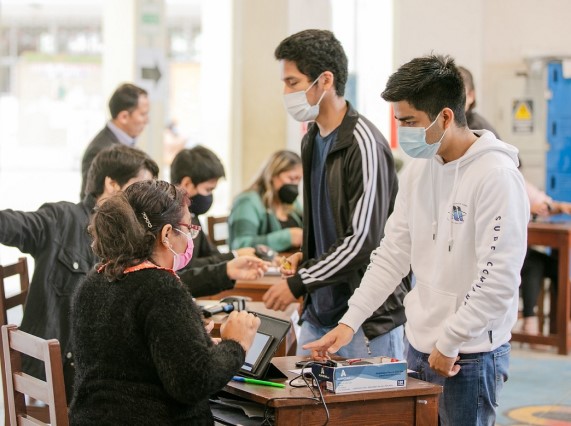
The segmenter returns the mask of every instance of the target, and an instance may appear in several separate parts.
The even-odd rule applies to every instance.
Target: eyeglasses
[[[177,224],[186,227],[189,231],[189,233],[188,233],[192,239],[195,239],[199,234],[201,230],[201,226],[195,225],[193,224],[179,223]]]

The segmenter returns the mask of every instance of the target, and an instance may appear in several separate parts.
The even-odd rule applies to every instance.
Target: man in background
[[[119,86],[112,95],[109,101],[109,109],[111,116],[111,120],[107,122],[106,126],[97,134],[87,147],[84,153],[81,166],[82,178],[80,197],[82,201],[84,197],[88,171],[91,164],[96,155],[102,150],[112,145],[120,143],[131,147],[135,145],[136,139],[143,131],[148,122],[149,106],[149,102],[147,92],[143,89],[128,83]]]

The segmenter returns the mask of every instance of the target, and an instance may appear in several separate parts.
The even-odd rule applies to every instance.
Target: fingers
[[[214,326],[215,325],[213,320],[211,319],[203,319],[203,324],[204,322],[205,329],[208,334],[213,330]]]
[[[280,270],[282,277],[287,278],[287,277],[295,275],[299,264],[302,258],[302,252],[297,252],[287,258],[282,257],[280,263]]]
[[[276,309],[279,305],[277,294],[276,295],[273,287],[269,289],[268,289],[264,295],[263,294],[262,300],[264,303],[266,308],[276,310]]]
[[[292,276],[295,272],[293,269],[291,262],[286,258],[282,257],[280,261],[280,271],[282,276]]]
[[[335,346],[336,339],[326,335],[318,340],[304,344],[302,349],[315,351],[323,356],[327,353],[336,353],[340,347]]]
[[[244,310],[240,311],[232,311],[228,316],[226,323],[232,323],[239,324],[243,325],[249,329],[257,330],[260,324],[260,319],[254,314]]]
[[[269,267],[270,263],[255,257],[247,256],[241,256],[228,262],[226,266],[227,274],[230,279],[236,280],[240,279],[249,280],[254,280],[263,276]]]
[[[255,249],[251,247],[244,247],[236,250],[238,256],[254,256],[255,254]]]
[[[349,343],[352,339],[354,332],[352,328],[345,324],[341,323],[331,331],[316,341],[307,343],[308,344],[303,345],[303,349],[311,350],[313,359],[322,360],[329,359],[329,355],[332,354],[337,353],[339,349]]]
[[[330,359],[330,354],[335,354],[339,350],[342,345],[338,343],[336,338],[332,337],[326,335],[319,340],[312,342],[303,345],[303,349],[311,351],[311,355],[313,359],[322,361],[325,360]]]
[[[444,377],[451,377],[456,375],[460,370],[461,366],[455,363],[460,360],[460,355],[453,358],[447,357],[442,354],[435,348],[431,354],[428,359],[429,366],[433,370],[438,374]]]
[[[450,371],[448,377],[451,377],[456,375],[460,371],[461,367],[460,365],[456,364],[455,364]]]

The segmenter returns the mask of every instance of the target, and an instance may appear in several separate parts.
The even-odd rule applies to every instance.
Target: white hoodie
[[[414,159],[407,167],[400,182],[394,210],[385,227],[385,235],[379,247],[372,252],[370,265],[359,287],[349,301],[349,309],[340,322],[356,330],[391,293],[411,266],[416,279],[416,285],[404,300],[407,322],[405,328],[408,341],[418,352],[431,353],[435,346],[445,356],[454,357],[459,353],[488,352],[509,341],[517,316],[520,272],[527,248],[527,225],[529,218],[529,205],[524,180],[518,169],[517,149],[495,138],[492,132],[473,131],[480,137],[460,159],[444,164],[440,156],[430,160]]]

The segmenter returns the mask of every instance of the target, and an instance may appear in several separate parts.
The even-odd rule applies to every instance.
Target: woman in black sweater
[[[99,258],[105,259],[78,289],[74,296],[72,310],[72,325],[76,367],[75,389],[70,410],[71,425],[176,425],[180,424],[211,425],[213,421],[207,399],[222,388],[241,367],[259,324],[259,319],[246,312],[233,312],[221,329],[222,340],[216,345],[203,327],[200,311],[176,274],[191,259],[193,246],[187,197],[172,185],[161,181],[145,181],[131,185],[125,191],[107,200],[94,214],[89,229],[93,239],[92,249]]]

